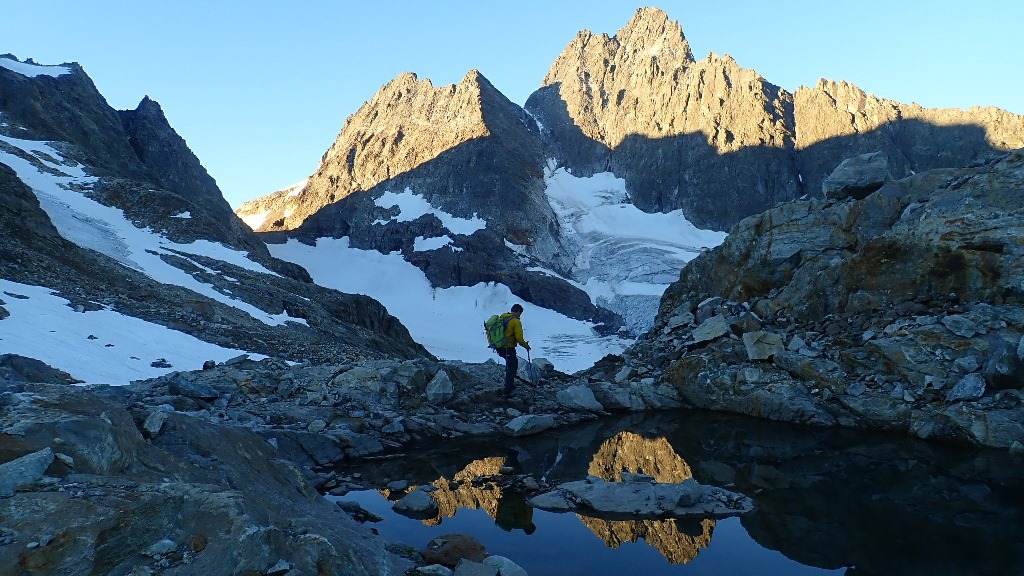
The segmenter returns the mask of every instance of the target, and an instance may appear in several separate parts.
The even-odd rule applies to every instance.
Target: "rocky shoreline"
[[[341,485],[334,468],[353,459],[387,452],[426,438],[495,434],[521,435],[598,417],[592,411],[571,407],[572,397],[555,392],[560,375],[551,371],[543,384],[520,388],[510,401],[502,397],[501,366],[493,362],[474,365],[423,360],[357,362],[336,366],[289,365],[283,361],[239,359],[203,370],[175,373],[121,387],[68,385],[67,376],[29,358],[0,357],[0,446],[5,464],[0,465],[0,514],[5,520],[0,540],[0,565],[23,574],[319,574],[402,574],[422,559],[400,546],[388,545],[320,495]]]
[[[1024,186],[1024,154],[1013,153],[970,168],[927,173],[896,181],[881,173],[874,193],[844,197],[788,203],[741,222],[720,247],[693,260],[664,295],[654,327],[620,357],[610,356],[577,375],[560,374],[542,359],[533,362],[543,378],[532,384],[524,361],[516,394],[507,401],[502,394],[502,366],[494,361],[476,364],[427,358],[362,360],[320,364],[239,358],[124,386],[73,386],[69,376],[32,359],[0,356],[0,518],[0,565],[27,574],[398,574],[425,562],[421,553],[387,543],[320,495],[361,487],[334,470],[357,459],[393,453],[418,442],[487,435],[525,436],[619,412],[697,407],[813,426],[895,431],[935,441],[1024,453],[1024,258],[1024,224],[1017,199]],[[574,506],[582,497],[562,487],[564,506]],[[530,497],[556,487],[523,484]]]
[[[544,376],[535,384],[520,383],[512,400],[502,398],[502,366],[494,361],[478,364],[429,360],[377,360],[328,365],[294,364],[272,359],[256,361],[244,357],[121,387],[68,385],[68,376],[31,359],[0,357],[0,441],[5,463],[0,465],[0,515],[7,520],[0,538],[0,564],[25,574],[291,574],[400,574],[426,562],[422,553],[384,541],[358,522],[361,513],[329,503],[321,494],[368,488],[357,480],[338,474],[335,469],[360,459],[394,453],[419,442],[474,436],[535,434],[625,411],[698,406],[741,413],[759,406],[756,415],[818,426],[842,425],[896,430],[895,419],[873,425],[835,417],[819,403],[859,400],[866,406],[899,406],[908,396],[896,397],[885,383],[858,390],[855,380],[843,392],[818,383],[814,388],[781,382],[779,366],[817,365],[828,360],[812,353],[821,345],[780,329],[787,340],[799,338],[808,351],[785,346],[762,361],[738,358],[778,341],[736,336],[730,327],[752,321],[746,305],[712,298],[653,332],[624,359],[608,357],[590,371],[571,376],[556,372],[542,360],[534,361]],[[988,434],[936,436],[943,439],[980,444],[979,439],[1019,451],[1019,415],[1005,403],[1020,396],[1012,392],[946,401],[951,413],[983,417]],[[701,373],[683,376],[678,368],[695,358],[706,364],[714,352],[732,359],[721,371],[746,375],[749,396],[730,389],[731,404],[699,403],[720,393]],[[548,486],[529,478],[511,478],[527,496],[557,493],[564,503],[583,500],[568,487]],[[691,353],[673,361],[665,346],[683,338]],[[1001,325],[995,320],[978,325],[979,310],[970,307],[959,316],[986,329]],[[930,388],[926,397],[931,403],[952,392]],[[643,352],[652,360],[645,370],[634,367]],[[778,326],[763,321],[753,332],[769,333]],[[918,325],[946,328],[945,317]],[[774,380],[768,386],[752,377],[756,372]],[[901,326],[899,333],[914,334],[916,326]],[[585,482],[576,489],[603,490]]]

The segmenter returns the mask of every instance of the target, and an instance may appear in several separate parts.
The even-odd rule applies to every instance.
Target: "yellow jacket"
[[[503,321],[510,316],[511,318],[505,326],[506,348],[514,348],[517,344],[523,346],[526,350],[530,350],[530,346],[524,337],[521,320],[515,317],[510,313],[504,313],[500,316]]]

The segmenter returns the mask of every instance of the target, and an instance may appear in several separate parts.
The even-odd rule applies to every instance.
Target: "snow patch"
[[[252,229],[255,230],[262,226],[266,219],[270,214],[269,210],[253,214],[241,216],[241,220]]]
[[[27,77],[36,77],[41,75],[45,76],[56,77],[67,74],[71,72],[70,68],[59,66],[44,66],[26,62],[21,62],[7,58],[0,57],[0,67],[7,69]]]
[[[69,301],[56,295],[48,288],[27,285],[0,279],[0,294],[11,296],[4,298],[4,307],[11,315],[0,322],[0,348],[3,352],[34,358],[68,373],[87,384],[127,385],[133,380],[153,378],[177,370],[198,370],[207,359],[222,362],[245,353],[241,350],[222,347],[202,341],[187,334],[109,310],[76,312],[69,305]],[[161,359],[171,368],[151,366]],[[261,359],[266,356],[252,354],[253,359]]]
[[[445,235],[439,237],[425,238],[421,236],[415,239],[413,250],[419,252],[436,250],[452,244],[452,240],[449,236]]]
[[[161,255],[184,253],[220,260],[248,270],[268,274],[276,274],[248,258],[248,254],[205,240],[184,244],[174,242],[149,229],[139,229],[126,218],[122,210],[98,203],[77,190],[90,188],[98,179],[86,175],[82,166],[65,161],[60,152],[43,142],[23,140],[0,136],[1,140],[35,156],[39,161],[59,174],[43,171],[22,157],[0,151],[0,161],[14,169],[20,179],[30,187],[60,234],[68,240],[85,248],[99,252],[162,283],[180,286],[246,312],[256,319],[269,325],[278,325],[294,320],[285,313],[271,314],[243,301],[221,293],[209,284],[203,283],[184,271],[163,261]]]
[[[486,227],[486,221],[475,215],[470,219],[457,217],[432,206],[422,195],[413,193],[411,189],[407,188],[403,193],[385,192],[374,202],[378,206],[384,208],[399,207],[399,214],[391,218],[391,221],[405,222],[414,220],[424,215],[431,214],[437,217],[448,230],[455,234],[462,235],[469,235]],[[386,223],[386,221],[378,220],[373,223]]]

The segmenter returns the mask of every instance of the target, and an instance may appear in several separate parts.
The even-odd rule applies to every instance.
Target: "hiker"
[[[500,318],[505,322],[505,346],[496,348],[496,353],[506,360],[506,371],[504,388],[505,398],[511,397],[514,389],[514,379],[518,370],[518,358],[516,349],[517,345],[522,345],[526,350],[530,351],[530,346],[524,337],[522,324],[520,318],[524,308],[519,303],[512,305],[510,313],[501,314]]]

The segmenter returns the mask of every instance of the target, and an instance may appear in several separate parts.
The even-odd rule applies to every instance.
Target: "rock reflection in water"
[[[505,457],[488,457],[469,462],[465,467],[449,478],[442,476],[429,482],[434,489],[431,494],[439,509],[438,516],[421,521],[428,526],[440,525],[445,517],[454,517],[460,508],[484,510],[492,519],[497,516],[499,499],[503,498],[501,487],[483,486],[474,486],[471,481],[476,477],[498,475],[505,462]]]
[[[697,557],[700,550],[706,548],[710,543],[715,521],[710,519],[699,521],[690,519],[682,520],[605,520],[577,515],[588,528],[609,547],[616,548],[622,543],[642,540],[657,550],[668,561],[674,564],[688,563]],[[602,442],[589,465],[588,474],[609,481],[621,481],[622,472],[641,473],[653,476],[658,483],[679,483],[693,476],[690,466],[679,456],[665,437],[647,438],[632,432],[622,431]]]
[[[583,479],[587,474],[617,480],[623,471],[647,473],[662,481],[675,481],[690,475],[703,484],[724,486],[755,498],[757,509],[739,519],[744,529],[761,546],[809,567],[846,570],[850,575],[1019,575],[1024,565],[1024,461],[1004,451],[956,448],[895,436],[844,429],[809,428],[723,414],[685,411],[605,420],[536,437],[463,442],[440,449],[423,449],[400,460],[365,463],[358,468],[369,479],[402,478],[446,490],[448,479],[497,473],[510,449],[516,454],[516,472],[554,483]],[[670,523],[607,522],[580,519],[609,546],[640,539],[657,548],[670,562],[695,562],[696,551],[715,547],[712,522],[685,526]],[[463,482],[454,494],[438,496],[438,504],[450,515],[461,505],[486,509],[495,518],[501,493]],[[731,573],[726,558],[741,564],[743,552],[712,555],[721,573]],[[547,545],[562,548],[572,544],[549,538]]]

